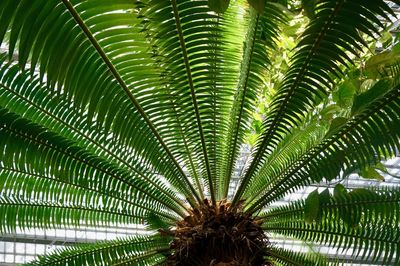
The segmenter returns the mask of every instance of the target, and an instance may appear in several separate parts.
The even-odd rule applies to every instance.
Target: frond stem
[[[398,241],[394,240],[383,240],[376,237],[368,237],[364,235],[360,235],[352,234],[344,232],[334,232],[325,230],[317,229],[302,228],[288,227],[278,226],[276,227],[267,227],[262,229],[269,230],[273,230],[298,231],[296,232],[301,231],[308,232],[312,233],[312,232],[316,233],[325,234],[329,234],[337,236],[342,237],[356,238],[369,241],[380,241],[392,244],[398,244]]]
[[[129,265],[132,265],[132,262],[138,262],[138,261],[142,262],[143,259],[153,256],[157,254],[167,252],[172,250],[169,248],[165,248],[163,249],[158,249],[147,251],[144,253],[138,256],[133,257],[125,260],[122,260],[116,263],[110,264],[113,266],[123,265],[127,265],[129,262]]]
[[[16,206],[37,207],[46,207],[54,209],[68,209],[85,211],[96,212],[104,213],[109,214],[134,218],[135,218],[139,217],[135,215],[130,215],[130,214],[113,211],[97,209],[95,209],[79,206],[65,206],[54,204],[55,203],[51,204],[42,203],[42,204],[38,203],[26,202],[28,203],[18,202],[2,202],[0,197],[0,205]]]
[[[240,125],[242,121],[242,115],[244,108],[246,93],[248,86],[247,86],[251,69],[249,64],[246,72],[245,81],[244,81],[240,107],[236,126],[234,132],[234,139],[232,147],[232,152],[230,152],[231,155],[228,162],[226,174],[226,180],[224,186],[224,197],[226,198],[228,194],[229,188],[229,184],[232,173],[234,163],[235,155],[235,151],[238,140],[238,136]],[[257,30],[260,16],[257,11],[256,21],[254,27],[254,32],[252,38],[252,42],[250,48],[250,53],[248,62],[251,62],[253,57],[255,42],[256,42]],[[239,83],[238,93],[240,96],[240,85]]]
[[[192,76],[190,64],[188,57],[187,51],[182,29],[176,0],[171,0],[172,5],[176,24],[184,61],[186,69],[189,84],[195,113],[200,137],[201,141],[203,154],[206,166],[211,199],[214,206],[216,206],[216,202],[215,191],[211,171],[207,150],[204,133],[201,121],[197,99],[193,81]]]
[[[337,208],[344,207],[353,206],[356,204],[369,205],[389,203],[393,203],[400,202],[400,198],[398,199],[394,199],[374,200],[358,200],[353,202],[341,203],[330,203],[322,205],[322,209],[329,208]],[[283,211],[278,212],[274,213],[269,213],[262,215],[259,216],[259,218],[262,218],[266,220],[270,218],[277,217],[281,216],[282,215],[290,214],[304,211],[304,207],[301,207],[301,208]]]

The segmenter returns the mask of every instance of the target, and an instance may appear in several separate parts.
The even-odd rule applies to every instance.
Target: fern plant
[[[287,250],[274,245],[273,238],[277,236],[342,249],[354,259],[392,265],[400,265],[400,190],[396,187],[381,189],[347,189],[339,183],[333,190],[314,191],[306,199],[270,209],[270,204],[304,186],[346,178],[346,174],[357,171],[364,176],[373,176],[380,161],[394,156],[400,145],[400,95],[397,48],[371,58],[364,67],[359,65],[360,57],[369,47],[366,38],[377,38],[385,26],[381,21],[394,14],[385,0],[328,0],[308,1],[240,0],[1,0],[0,5],[0,41],[7,49],[0,56],[0,218],[0,233],[8,233],[19,229],[144,224],[151,234],[64,248],[34,261],[32,265],[326,265],[333,263],[320,254]],[[291,54],[284,76],[275,81],[278,85],[268,92],[271,98],[262,114],[263,121],[248,164],[241,172],[237,189],[231,194],[235,166],[247,133],[251,128],[257,101],[265,86],[277,48],[276,44],[296,8],[303,8],[308,20]],[[368,86],[359,85],[367,79]]]

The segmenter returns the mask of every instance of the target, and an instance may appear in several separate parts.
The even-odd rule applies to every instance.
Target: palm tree
[[[310,184],[325,183],[357,171],[363,176],[376,176],[381,161],[395,155],[400,145],[400,94],[396,48],[368,60],[362,58],[370,48],[367,39],[376,38],[384,27],[381,21],[393,14],[386,0],[334,0],[302,1],[309,21],[303,28],[283,76],[275,79],[274,89],[265,85],[273,69],[278,49],[276,44],[295,11],[300,7],[299,1],[269,0],[208,0],[1,0],[0,5],[0,42],[6,43],[7,51],[0,56],[0,214],[0,233],[12,232],[17,229],[144,224],[151,234],[64,248],[37,260],[34,265],[324,265],[331,264],[322,255],[279,248],[270,242],[276,236],[343,249],[355,259],[390,265],[400,265],[400,191],[398,187],[375,189],[348,189],[339,183],[333,190],[315,190],[307,198],[279,207],[267,207],[286,195]],[[232,177],[241,148],[252,128],[254,112],[261,112],[263,119],[248,163],[241,173],[239,185],[232,196]],[[266,90],[270,97],[263,112],[256,108],[258,98]],[[369,86],[358,86],[367,79]]]

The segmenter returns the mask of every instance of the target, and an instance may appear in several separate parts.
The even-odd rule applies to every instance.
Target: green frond
[[[384,265],[395,265],[400,261],[399,242],[400,192],[399,188],[389,188],[382,190],[355,189],[349,192],[335,192],[334,196],[320,195],[319,204],[307,206],[316,210],[311,220],[306,211],[307,202],[301,201],[294,202],[289,205],[275,208],[260,216],[265,220],[263,227],[268,231],[290,236],[307,241],[311,241],[346,250],[353,248],[353,256],[357,258],[375,261],[382,257]]]
[[[72,247],[67,247],[57,250],[50,255],[41,257],[36,261],[27,265],[114,265],[129,265],[126,263],[131,263],[130,265],[158,265],[165,261],[165,257],[160,253],[168,251],[168,238],[153,236],[148,237],[144,236],[136,236],[118,240],[100,242],[92,244],[83,244]]]
[[[247,14],[249,22],[247,28],[246,38],[244,41],[244,49],[239,72],[238,81],[235,85],[236,89],[232,108],[230,112],[227,136],[225,140],[228,143],[226,148],[223,168],[221,169],[220,186],[221,194],[222,198],[226,198],[228,193],[229,184],[235,162],[238,156],[238,151],[243,141],[244,135],[252,118],[252,113],[255,109],[255,104],[258,96],[265,82],[265,78],[263,73],[267,72],[270,65],[269,59],[279,33],[279,26],[284,23],[286,18],[279,6],[272,3],[266,3],[263,15],[260,15],[255,9],[250,9]]]
[[[319,266],[328,265],[327,261],[321,255],[317,255],[308,253],[304,253],[292,251],[280,248],[272,247],[269,252],[274,261],[275,265],[306,266]]]
[[[210,11],[207,1],[144,1],[139,14],[143,18],[145,31],[149,41],[153,46],[155,56],[164,70],[162,74],[165,85],[165,91],[168,95],[173,106],[175,125],[166,125],[164,129],[179,133],[180,137],[171,138],[174,142],[185,141],[179,145],[193,155],[192,162],[187,165],[192,168],[195,164],[200,169],[192,169],[199,177],[203,177],[213,201],[215,201],[215,179],[217,166],[216,161],[218,141],[223,133],[221,129],[225,123],[223,112],[230,94],[229,88],[224,88],[220,83],[224,71],[221,67],[221,59],[225,45],[221,38],[221,26],[225,23],[224,18]]]
[[[244,175],[242,182],[235,197],[235,202],[242,196],[250,180],[263,164],[267,156],[271,154],[278,144],[289,131],[300,124],[307,112],[311,110],[325,97],[334,82],[332,77],[342,75],[342,68],[353,62],[347,52],[351,52],[355,57],[364,43],[360,33],[369,35],[378,34],[378,29],[383,26],[377,15],[387,17],[386,12],[393,12],[383,0],[375,1],[364,1],[360,0],[352,1],[341,0],[335,1],[321,0],[316,7],[316,14],[304,31],[298,44],[289,69],[284,78],[281,85],[272,102],[266,115],[266,119],[263,124],[264,131],[260,137],[256,146],[257,151],[251,164]]]
[[[182,209],[178,203],[165,195],[169,190],[160,183],[161,191],[154,187],[150,189],[150,185],[143,181],[130,175],[125,171],[108,162],[104,161],[101,157],[97,157],[80,148],[75,146],[73,142],[67,140],[27,120],[10,113],[6,110],[2,109],[0,115],[0,124],[2,164],[6,168],[16,169],[20,171],[32,174],[37,174],[56,179],[72,184],[97,191],[101,193],[106,193],[118,198],[131,197],[135,198],[140,196],[140,201],[135,200],[136,203],[144,203],[153,208],[167,208],[173,210],[178,214],[183,215]]]
[[[69,103],[59,96],[53,97],[35,77],[31,78],[28,74],[19,71],[18,66],[11,64],[7,64],[3,62],[0,69],[0,106],[18,114],[23,117],[29,119],[33,122],[43,126],[72,141],[83,149],[88,150],[93,154],[99,154],[122,167],[128,168],[127,171],[133,171],[134,175],[150,181],[151,184],[165,192],[166,196],[176,200],[173,192],[168,189],[157,181],[154,173],[142,165],[135,161],[126,153],[125,154],[119,149],[112,151],[108,145],[113,142],[107,139],[103,139],[102,132],[95,130],[96,126],[90,126],[85,123],[84,118],[80,117],[69,108]],[[113,143],[113,148],[119,148],[117,144]],[[117,153],[122,156],[114,155]],[[89,136],[90,130],[92,132]]]
[[[275,200],[298,187],[320,181],[324,178],[330,180],[338,176],[342,170],[346,173],[346,169],[352,169],[356,166],[360,169],[384,159],[392,156],[399,147],[399,134],[397,129],[399,124],[398,107],[400,100],[400,91],[398,85],[376,99],[372,99],[367,106],[361,112],[337,129],[336,133],[331,136],[326,138],[323,142],[310,150],[283,172],[269,185],[265,195],[258,200],[249,210],[251,212],[261,208],[267,203]]]
[[[342,111],[338,103],[328,105],[317,109],[312,116],[307,118],[305,124],[294,129],[284,137],[277,147],[265,161],[263,165],[250,183],[248,188],[244,196],[246,199],[246,205],[251,205],[252,200],[262,197],[264,188],[267,190],[269,185],[287,169],[304,155],[309,152],[318,144],[335,133],[352,117],[357,114],[369,105],[373,101],[381,97],[393,86],[398,84],[397,80],[399,75],[397,53],[393,51],[390,53],[384,52],[380,54],[374,55],[367,60],[366,66],[359,70],[352,71],[357,72],[364,71],[365,78],[375,78],[379,75],[379,81],[366,91],[355,96],[353,96],[351,110],[346,108]],[[346,86],[347,82],[353,82],[351,76],[355,74],[349,74],[350,80],[345,79],[345,81],[337,86],[336,92],[347,90]],[[355,165],[344,170],[344,176],[359,168]],[[336,113],[337,118],[333,119],[330,117]],[[327,123],[330,126],[328,131]]]
[[[308,151],[317,144],[319,144],[324,138],[327,128],[318,118],[319,114],[311,117],[307,123],[303,126],[301,128],[295,129],[282,140],[274,151],[267,159],[255,177],[250,183],[243,197],[246,199],[246,205],[251,205],[252,201],[263,195],[263,191],[275,180],[273,179],[281,173]]]
[[[121,224],[135,224],[140,223],[147,217],[143,215],[125,213],[124,210],[115,211],[100,207],[94,207],[93,205],[85,206],[81,206],[77,204],[72,204],[57,202],[37,202],[30,200],[23,200],[16,198],[6,198],[0,197],[0,213],[3,218],[0,223],[0,233],[11,233],[16,231],[16,229],[51,228],[59,228],[71,226],[105,226],[116,223]]]
[[[397,224],[400,222],[398,214],[400,211],[400,207],[399,203],[400,199],[400,190],[397,188],[383,188],[379,190],[369,190],[356,188],[348,193],[335,194],[335,196],[324,193],[319,193],[320,200],[318,205],[314,206],[318,211],[316,217],[317,221],[324,211],[338,217],[344,217],[341,215],[337,216],[342,212],[348,212],[348,216],[360,217],[360,219],[357,218],[357,225],[361,220],[362,215],[362,222],[374,223]],[[292,221],[293,220],[305,220],[304,213],[304,209],[306,202],[300,200],[287,205],[274,208],[260,215],[263,218],[268,222]]]
[[[101,210],[106,212],[112,210],[116,210],[123,216],[130,216],[138,222],[142,222],[147,219],[148,214],[156,214],[162,217],[172,225],[177,218],[164,211],[160,211],[160,208],[155,208],[153,205],[146,202],[140,203],[136,203],[131,200],[122,197],[118,197],[106,192],[98,191],[89,187],[81,186],[67,180],[62,180],[51,177],[45,175],[35,174],[16,169],[0,167],[0,193],[2,198],[14,201],[28,201],[34,204],[39,203],[55,203],[65,207],[74,206],[86,208],[95,211]],[[24,227],[24,223],[19,223],[20,227]],[[75,222],[79,223],[79,218]]]
[[[139,99],[134,97],[128,85],[133,88],[140,84],[153,88],[154,82],[145,83],[149,78],[158,75],[144,69],[136,73],[121,71],[114,66],[111,57],[116,60],[115,64],[121,66],[123,59],[129,62],[129,56],[122,59],[116,55],[107,55],[105,49],[117,40],[102,39],[100,34],[110,29],[122,28],[116,35],[127,40],[138,40],[137,46],[146,42],[139,32],[130,32],[126,23],[131,19],[133,23],[137,22],[135,13],[123,12],[135,8],[130,1],[119,1],[114,5],[109,2],[98,1],[96,6],[91,0],[75,6],[67,0],[66,6],[58,1],[50,1],[21,1],[17,3],[13,1],[4,1],[5,11],[10,7],[11,16],[5,15],[0,18],[3,27],[11,29],[8,39],[10,53],[14,52],[14,47],[18,46],[18,54],[26,55],[30,60],[32,72],[38,66],[41,76],[46,75],[47,82],[54,92],[61,94],[73,100],[75,107],[83,113],[87,114],[89,124],[94,118],[97,124],[104,126],[105,130],[104,135],[108,137],[112,134],[119,142],[123,146],[132,148],[136,160],[153,167],[162,174],[188,198],[193,202],[191,188],[179,164],[161,138],[146,112],[140,104]],[[143,61],[142,65],[151,65],[151,56],[146,50],[139,56]],[[124,13],[127,19],[115,20],[115,12]],[[124,74],[128,75],[136,81],[124,82],[121,78]],[[93,7],[101,8],[104,16],[93,13]],[[90,26],[90,30],[80,16],[80,12]],[[124,35],[128,30],[130,35]],[[140,87],[141,91],[147,87]],[[149,94],[144,98],[148,100]],[[150,105],[147,109],[152,110]]]

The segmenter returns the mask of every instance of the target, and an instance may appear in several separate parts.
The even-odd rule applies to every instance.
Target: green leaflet
[[[328,265],[327,259],[322,256],[319,256],[311,253],[297,252],[281,248],[273,247],[271,251],[275,259],[271,259],[276,263],[282,263],[282,265],[292,265],[301,266],[299,265],[308,266],[321,266]]]
[[[302,0],[302,5],[305,13],[308,18],[313,19],[315,16],[315,7],[317,3],[318,0]]]
[[[322,206],[328,204],[330,201],[330,193],[328,188],[324,190],[320,193],[319,192],[319,196],[320,206]]]
[[[306,223],[311,223],[317,219],[319,215],[320,209],[320,202],[318,190],[315,190],[309,194],[305,201],[304,214],[304,219]]]
[[[146,218],[146,221],[150,229],[154,230],[161,229],[165,229],[169,227],[171,225],[167,223],[166,223],[164,219],[163,219],[158,215],[154,213],[149,213]]]
[[[208,4],[211,10],[215,11],[217,13],[224,13],[229,6],[230,0],[208,0]]]
[[[347,193],[347,191],[345,187],[341,184],[337,184],[334,189],[334,195],[333,193],[334,198],[338,201],[345,200]]]
[[[348,80],[339,85],[336,91],[332,93],[332,98],[339,106],[343,108],[350,108],[353,102],[353,98],[355,94],[357,89],[354,83],[356,81],[352,80]]]
[[[358,113],[370,103],[370,102],[380,98],[381,97],[390,90],[391,86],[391,82],[388,80],[382,79],[384,80],[379,80],[372,88],[367,91],[356,96],[355,96],[351,111],[353,115]]]
[[[330,203],[331,199],[331,197],[328,189],[323,190],[321,193],[318,193],[318,189],[316,189],[308,195],[308,196],[304,202],[304,219],[306,223],[313,223],[315,220],[317,223],[321,221],[323,210],[324,207]]]
[[[366,167],[365,167],[359,172],[360,176],[366,179],[374,179],[382,181],[384,181],[384,177],[372,167],[368,166]]]
[[[343,117],[337,117],[332,120],[328,131],[325,136],[326,137],[330,137],[340,130],[341,127],[345,125],[348,120],[347,118]]]

